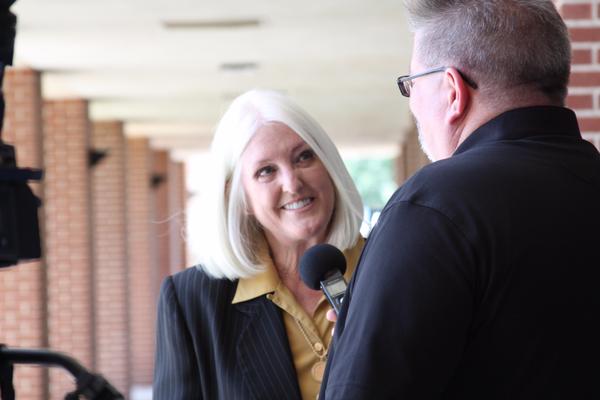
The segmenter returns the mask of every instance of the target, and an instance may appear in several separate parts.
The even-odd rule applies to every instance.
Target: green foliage
[[[373,210],[377,210],[382,208],[397,188],[394,178],[394,160],[389,158],[383,158],[381,159],[346,159],[344,161],[353,179],[357,186],[365,205]]]

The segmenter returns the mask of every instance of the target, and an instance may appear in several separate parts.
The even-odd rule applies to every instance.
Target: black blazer
[[[158,308],[156,365],[153,388],[154,400],[227,399],[302,399],[281,312],[278,307],[264,296],[238,304],[231,303],[237,288],[237,281],[233,282],[223,279],[214,279],[196,268],[190,268],[165,279],[162,285]]]

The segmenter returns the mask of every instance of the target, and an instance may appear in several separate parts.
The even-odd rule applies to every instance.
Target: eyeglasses
[[[402,95],[406,97],[410,97],[411,89],[414,84],[413,80],[419,77],[425,76],[431,74],[445,71],[449,67],[443,66],[412,75],[405,75],[401,76],[397,79],[397,83],[399,88]],[[478,85],[472,80],[463,74],[462,72],[458,71],[461,76],[466,83],[474,89],[478,89]]]

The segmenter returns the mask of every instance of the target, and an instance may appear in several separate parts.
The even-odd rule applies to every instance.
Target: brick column
[[[189,258],[188,245],[187,241],[188,233],[187,227],[188,221],[187,211],[188,207],[188,200],[192,194],[188,191],[187,180],[187,165],[184,161],[177,164],[181,172],[180,175],[180,186],[179,186],[181,202],[181,209],[182,211],[180,220],[180,224],[182,233],[180,236],[182,240],[181,242],[182,262],[182,268],[189,267]]]
[[[155,236],[156,250],[156,255],[158,263],[158,275],[155,284],[155,289],[158,291],[159,286],[163,279],[170,274],[170,246],[171,234],[170,229],[169,198],[169,191],[171,184],[169,177],[169,155],[167,151],[163,150],[155,150],[152,155],[153,185],[153,228]]]
[[[186,208],[187,192],[185,184],[185,165],[181,162],[170,161],[168,174],[169,210],[168,212],[170,216],[169,223],[170,240],[169,241],[170,247],[169,251],[170,263],[170,274],[176,273],[186,267],[185,224],[186,224],[185,213]]]
[[[600,3],[594,0],[565,0],[556,2],[560,12],[568,26],[572,42],[573,54],[569,92],[567,105],[576,111],[581,130],[584,138],[595,144],[600,150]]]
[[[42,260],[20,264],[16,267],[0,270],[0,342],[12,347],[39,348],[47,346],[45,268]],[[41,115],[42,109],[40,72],[29,69],[20,69],[7,68],[4,76],[5,116],[2,137],[4,141],[15,146],[18,165],[20,167],[42,168],[42,130]],[[17,398],[21,400],[36,400],[46,397],[47,369],[28,366],[16,366],[14,381]],[[41,183],[29,183],[38,197],[44,197]]]
[[[96,370],[104,376],[125,396],[129,391],[130,357],[128,322],[129,317],[127,287],[128,277],[127,259],[125,159],[125,141],[122,122],[93,122],[92,127],[92,143],[95,150],[104,152],[105,156],[92,168],[92,192],[94,227],[94,292],[95,324]]]
[[[396,162],[396,180],[399,185],[403,183],[421,168],[429,163],[429,160],[422,150],[418,138],[418,133],[416,127],[407,132],[404,138],[400,145],[400,149],[398,158]]]
[[[89,134],[88,103],[84,100],[45,101],[43,112],[44,120],[45,202],[44,210],[45,218],[46,257],[47,267],[49,344],[52,349],[68,353],[88,368],[94,367],[93,345],[94,341],[92,301],[93,297],[92,274],[91,225],[89,154]],[[74,388],[73,380],[64,371],[53,368],[50,374],[50,394],[52,399],[63,399],[65,393]]]
[[[156,283],[158,275],[156,269],[156,259],[153,255],[152,217],[151,168],[151,153],[148,140],[143,138],[129,138],[126,144],[127,223],[128,229],[127,244],[128,248],[129,272],[130,338],[131,370],[131,385],[150,385],[152,381],[154,358],[154,339],[156,308]]]

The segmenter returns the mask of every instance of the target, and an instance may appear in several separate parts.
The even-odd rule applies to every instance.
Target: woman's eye
[[[312,160],[315,156],[315,155],[313,151],[309,149],[302,151],[298,157],[298,161],[303,162],[301,161]]]
[[[269,166],[261,168],[257,171],[256,176],[258,178],[262,177],[266,177],[272,174],[275,170],[273,167]]]

